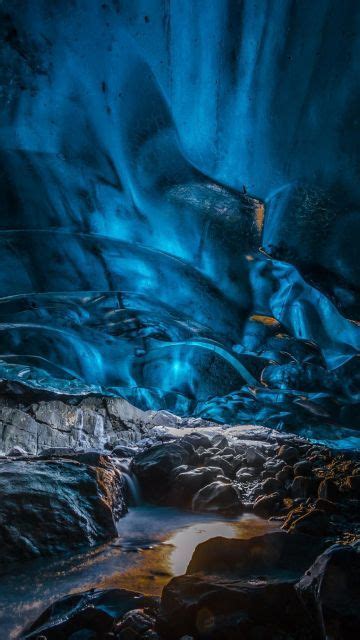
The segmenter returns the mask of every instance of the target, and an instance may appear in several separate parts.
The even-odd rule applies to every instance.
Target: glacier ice
[[[359,216],[357,77],[359,6],[325,1],[296,3],[211,0],[206,7],[194,0],[169,2],[64,0],[57,2],[15,0],[0,5],[3,46],[0,55],[1,81],[0,174],[1,202],[0,377],[60,393],[103,393],[123,396],[142,408],[164,408],[182,415],[199,415],[223,422],[253,422],[284,426],[351,442],[359,408],[358,243]],[[328,386],[329,374],[337,384]]]

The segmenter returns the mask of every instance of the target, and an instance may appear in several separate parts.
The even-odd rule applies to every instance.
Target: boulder
[[[280,459],[289,464],[293,464],[297,462],[300,456],[300,454],[299,450],[295,447],[286,445],[282,445],[279,450],[277,455]]]
[[[220,467],[222,470],[224,475],[228,477],[232,477],[233,475],[233,466],[228,460],[221,456],[214,456],[209,459],[209,463],[212,466],[216,467]]]
[[[261,453],[254,448],[253,447],[249,447],[246,451],[246,461],[248,466],[251,467],[263,467],[264,464],[266,460],[266,457]]]
[[[267,478],[261,483],[262,493],[268,495],[278,491],[281,487],[281,483],[278,479],[274,478]]]
[[[329,532],[329,519],[327,514],[323,511],[319,509],[311,509],[298,517],[292,513],[290,513],[282,527],[290,532],[302,533],[314,536],[326,536]]]
[[[299,476],[295,476],[290,488],[292,497],[295,498],[307,499],[309,497],[316,495],[318,483],[315,479],[307,477]]]
[[[322,542],[306,535],[298,534],[291,535],[281,531],[270,533],[245,540],[216,537],[199,544],[196,548],[187,569],[187,574],[202,572],[213,575],[225,575],[240,578],[253,579],[260,576],[269,578],[280,577],[297,580],[311,564],[324,547]]]
[[[169,503],[174,505],[189,506],[191,507],[194,496],[199,490],[215,481],[216,477],[223,476],[223,470],[219,467],[202,467],[198,468],[193,468],[177,474],[174,480],[172,481],[170,493],[168,499]]]
[[[308,609],[313,612],[314,618],[318,618],[320,624],[324,631],[324,636],[338,640],[345,640],[358,637],[360,625],[360,548],[349,545],[333,545],[317,558],[312,566],[300,580],[297,586],[301,598]]]
[[[138,452],[138,448],[136,447],[124,444],[117,444],[112,450],[112,455],[113,455],[120,458],[131,458],[135,456]]]
[[[217,480],[199,490],[195,495],[192,502],[192,507],[193,511],[237,513],[242,511],[242,505],[235,487],[231,483]]]
[[[44,555],[57,554],[81,547],[95,545],[117,536],[114,518],[122,514],[126,509],[123,497],[123,480],[119,471],[108,461],[102,466],[93,466],[73,460],[39,460],[35,459],[21,460],[7,460],[0,462],[0,544],[2,550],[0,564],[5,565],[10,562],[20,561]]]
[[[157,627],[161,637],[174,640],[189,636],[198,639],[203,638],[207,640],[266,640],[278,638],[290,638],[294,640],[319,640],[320,636],[319,630],[297,594],[292,582],[266,582],[259,580],[254,583],[214,576],[185,575],[172,579],[163,590]]]
[[[256,500],[253,506],[254,513],[260,517],[269,517],[275,513],[279,509],[281,500],[280,494],[276,492],[269,495],[260,495]]]
[[[338,487],[333,480],[329,479],[323,479],[320,483],[318,487],[318,497],[322,499],[331,501],[332,502],[336,502],[341,500],[341,493]]]
[[[307,476],[311,475],[312,467],[311,463],[306,460],[302,460],[294,464],[293,470],[294,476]]]
[[[52,604],[22,635],[23,640],[35,640],[43,635],[47,640],[62,640],[73,637],[86,638],[105,638],[107,633],[111,632],[115,624],[124,619],[127,613],[133,610],[148,608],[153,609],[157,607],[159,601],[155,598],[145,596],[140,593],[121,589],[111,589],[107,590],[93,590],[78,594],[68,596]]]
[[[210,438],[204,434],[200,432],[191,432],[191,433],[185,436],[184,436],[183,440],[188,442],[192,444],[192,446],[196,449],[203,447],[206,449],[211,447],[212,446],[212,442]]]
[[[155,445],[135,456],[133,464],[133,471],[137,476],[143,492],[144,497],[154,502],[159,502],[163,501],[170,489],[170,481],[171,475],[174,469],[182,465],[186,465],[190,463],[194,451],[192,445],[179,442],[166,443]]]

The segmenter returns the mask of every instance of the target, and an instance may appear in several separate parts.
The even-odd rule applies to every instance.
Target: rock
[[[124,618],[128,612],[149,607],[157,607],[157,599],[145,596],[140,593],[121,589],[111,589],[107,590],[93,590],[78,594],[68,596],[52,604],[29,629],[24,632],[22,636],[25,640],[36,640],[40,635],[44,635],[47,640],[57,640],[76,637],[81,638],[105,638],[107,633],[111,632],[116,622]],[[91,632],[97,634],[94,636],[79,635],[85,632]]]
[[[292,497],[295,498],[307,499],[309,497],[316,494],[317,488],[317,483],[315,479],[301,476],[296,476],[293,481],[290,488]]]
[[[346,491],[350,491],[357,499],[360,499],[360,478],[359,474],[354,476],[349,476],[346,478],[343,486]]]
[[[292,582],[265,582],[258,580],[255,584],[223,577],[211,576],[187,575],[174,578],[166,585],[163,591],[157,627],[161,637],[174,640],[189,635],[197,639],[203,638],[207,640],[232,640],[243,638],[247,640],[266,640],[278,638],[290,638],[294,640],[315,640],[319,639],[318,628],[299,599]]]
[[[223,481],[217,480],[199,490],[194,497],[192,503],[192,507],[193,511],[220,512],[237,513],[242,511],[242,505],[235,487],[231,483],[227,483]]]
[[[138,452],[138,448],[136,447],[131,446],[123,444],[124,445],[116,445],[112,450],[112,455],[115,455],[116,457],[125,458],[131,458],[135,456]]]
[[[275,513],[279,508],[281,499],[279,493],[275,492],[269,495],[261,496],[254,502],[253,509],[254,513],[260,517],[269,517]]]
[[[251,447],[246,450],[246,461],[248,466],[251,467],[262,467],[264,464],[266,460],[265,456],[258,451],[254,448]]]
[[[295,580],[299,578],[315,559],[324,547],[321,541],[315,541],[310,536],[299,534],[290,535],[284,532],[273,532],[245,540],[216,537],[199,544],[196,548],[187,569],[187,574],[202,572],[211,575],[231,575],[237,579],[253,579],[259,576],[270,578],[291,578]]]
[[[48,459],[54,457],[70,457],[76,454],[76,449],[72,447],[43,447],[38,454],[38,458]]]
[[[171,505],[191,506],[194,496],[200,489],[213,482],[219,476],[223,476],[223,470],[219,467],[202,467],[193,469],[178,473],[173,481],[168,500]]]
[[[210,438],[204,434],[203,433],[195,432],[191,432],[191,433],[185,436],[184,436],[183,440],[188,442],[192,444],[192,446],[196,449],[203,447],[206,449],[210,448],[212,446],[212,442]]]
[[[220,467],[223,471],[224,475],[228,477],[232,477],[233,475],[233,467],[231,463],[227,460],[221,456],[214,456],[209,459],[209,463],[213,466],[216,467]]]
[[[328,518],[324,511],[317,509],[311,509],[303,515],[301,515],[297,518],[293,518],[291,512],[282,527],[290,532],[302,533],[314,536],[323,536],[327,535],[329,527]]]
[[[44,555],[56,554],[81,547],[94,545],[117,536],[117,532],[113,515],[119,515],[125,511],[123,496],[123,480],[119,471],[109,462],[102,466],[96,467],[70,460],[30,460],[6,460],[0,463],[0,543],[2,551],[0,563],[4,565],[10,562],[20,561]]]
[[[277,491],[281,488],[281,484],[280,481],[274,478],[268,478],[261,483],[262,493],[268,495],[269,495]]]
[[[251,480],[258,475],[256,468],[244,467],[239,469],[236,473],[236,478],[238,481]]]
[[[175,442],[171,442],[153,446],[136,456],[133,462],[133,470],[137,476],[141,486],[144,496],[154,502],[159,502],[164,499],[170,488],[169,483],[172,472],[176,467],[189,464],[191,457],[191,445],[184,446],[182,443]]]
[[[285,465],[281,470],[277,472],[275,476],[277,480],[283,484],[289,482],[293,477],[293,468],[289,465]]]
[[[307,476],[311,475],[312,467],[311,463],[310,462],[306,460],[301,461],[294,464],[293,470],[294,476]]]
[[[212,445],[217,447],[217,448],[221,450],[229,446],[228,440],[227,439],[224,435],[220,434],[216,434],[215,436],[211,438]]]
[[[341,494],[338,487],[333,480],[329,479],[323,479],[320,483],[318,487],[318,497],[332,502],[336,502],[341,500]]]
[[[315,502],[314,504],[314,508],[317,509],[324,511],[326,513],[333,514],[342,512],[342,507],[339,503],[335,503],[328,500],[322,498],[318,498]]]
[[[279,450],[277,456],[285,462],[289,464],[293,464],[298,461],[300,454],[298,449],[292,446],[284,445],[282,445]]]
[[[8,451],[7,456],[10,457],[26,457],[29,455],[22,447],[18,446],[14,446]]]
[[[21,409],[9,407],[0,403],[0,450],[6,453],[16,446],[20,447],[32,454],[36,454],[38,446],[38,424],[30,415]]]
[[[153,629],[155,622],[154,618],[145,613],[143,609],[135,609],[127,612],[123,617],[120,623],[115,627],[115,635],[118,640],[137,640],[143,639],[145,634],[149,631]]]
[[[298,583],[297,588],[302,600],[309,611],[313,613],[314,618],[318,617],[326,638],[341,639],[345,640],[358,637],[360,625],[360,549],[353,546],[333,545],[317,558],[314,563]]]

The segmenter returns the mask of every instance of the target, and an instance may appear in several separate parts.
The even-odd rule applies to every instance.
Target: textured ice
[[[96,392],[123,396],[142,408],[164,408],[182,415],[204,416],[220,421],[269,423],[328,433],[341,440],[343,430],[356,428],[359,403],[358,255],[359,217],[357,70],[360,5],[323,0],[313,3],[230,1],[190,2],[64,0],[57,2],[17,0],[0,4],[2,34],[0,159],[1,215],[0,333],[0,377],[66,393]],[[297,363],[298,374],[276,373],[265,382],[264,368]],[[310,389],[303,370],[313,363],[320,368]],[[325,384],[330,371],[339,383],[330,389]]]

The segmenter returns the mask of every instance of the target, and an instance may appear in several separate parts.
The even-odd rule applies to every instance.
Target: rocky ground
[[[337,453],[293,435],[266,428],[248,426],[223,428],[204,421],[182,420],[165,412],[141,412],[122,400],[89,398],[72,403],[52,399],[27,401],[7,398],[0,407],[3,455],[0,462],[0,519],[1,563],[19,562],[41,555],[62,553],[71,549],[93,545],[117,535],[115,522],[129,507],[124,471],[124,459],[138,479],[145,499],[150,503],[171,505],[199,512],[218,512],[232,516],[246,511],[278,522],[279,531],[245,541],[214,538],[197,546],[185,575],[171,579],[159,600],[123,590],[93,591],[63,599],[50,607],[23,637],[27,638],[84,640],[98,638],[137,639],[272,639],[287,640],[345,639],[356,637],[360,616],[356,603],[360,597],[360,460],[357,454]]]

